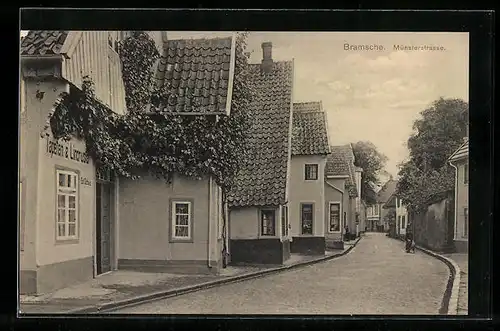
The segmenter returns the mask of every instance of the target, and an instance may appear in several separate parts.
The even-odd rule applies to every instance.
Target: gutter
[[[455,172],[455,179],[454,198],[454,240],[456,240],[457,236],[457,218],[458,202],[457,198],[458,174],[458,169],[451,161],[447,162],[454,168]]]

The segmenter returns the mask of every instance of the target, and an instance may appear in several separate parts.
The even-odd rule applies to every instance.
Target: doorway
[[[112,270],[112,263],[113,215],[113,183],[110,176],[102,176],[102,174],[98,174],[98,178],[96,182],[96,261],[97,275],[106,273]]]

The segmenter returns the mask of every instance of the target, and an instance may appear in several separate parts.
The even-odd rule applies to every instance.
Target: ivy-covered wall
[[[61,94],[49,115],[45,129],[50,129],[56,138],[69,139],[72,135],[84,140],[89,154],[98,166],[104,166],[122,176],[134,179],[144,172],[169,180],[174,172],[197,180],[211,175],[225,191],[231,186],[240,161],[245,153],[243,148],[247,129],[247,121],[246,107],[253,95],[246,82],[248,58],[244,51],[246,46],[246,34],[238,34],[236,42],[236,55],[231,110],[231,116],[221,116],[218,120],[213,116],[185,116],[161,114],[152,115],[144,112],[151,100],[161,103],[169,97],[164,92],[160,92],[152,86],[154,64],[158,58],[159,54],[154,41],[146,32],[134,32],[120,44],[120,52],[126,96],[127,114],[118,116],[96,99],[92,82],[86,77],[81,89],[74,88],[68,93]]]

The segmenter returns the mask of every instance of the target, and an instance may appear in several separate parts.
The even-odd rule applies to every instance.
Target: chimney
[[[165,54],[168,48],[168,39],[167,32],[165,31],[161,31],[161,37],[162,47]]]
[[[263,44],[262,42],[263,57],[261,65],[261,68],[263,72],[268,73],[272,71],[273,64],[272,53],[272,43],[270,42],[264,42]]]

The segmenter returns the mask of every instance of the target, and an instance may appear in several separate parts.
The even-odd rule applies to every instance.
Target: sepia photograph
[[[468,315],[469,254],[469,32],[176,31],[20,30],[18,269],[19,315],[35,314],[284,315]]]

